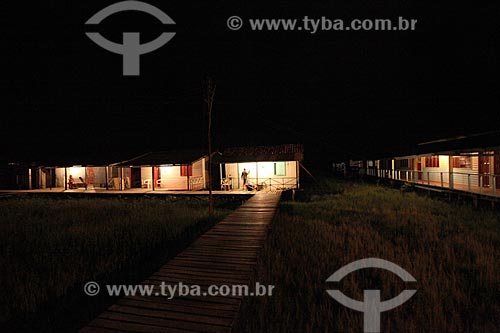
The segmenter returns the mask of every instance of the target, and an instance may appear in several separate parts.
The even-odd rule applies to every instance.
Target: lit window
[[[274,163],[274,175],[277,176],[285,176],[286,174],[286,169],[285,162],[278,162]]]
[[[471,157],[469,156],[457,156],[453,157],[453,167],[456,168],[465,168],[470,169],[472,168],[472,164]]]
[[[425,166],[428,167],[434,167],[438,168],[439,166],[439,156],[429,156],[425,158]]]
[[[192,176],[192,165],[182,165],[180,168],[180,172],[182,177]]]

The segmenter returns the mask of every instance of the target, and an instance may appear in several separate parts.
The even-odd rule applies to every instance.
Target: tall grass
[[[381,322],[382,332],[498,332],[500,325],[500,217],[498,212],[475,210],[471,207],[454,205],[415,194],[371,185],[345,183],[340,191],[338,184],[332,187],[331,195],[325,189],[307,196],[309,202],[283,202],[263,250],[256,278],[259,283],[276,285],[274,297],[246,298],[238,324],[238,332],[360,332],[363,328],[363,314],[343,307],[325,292],[329,289],[341,289],[348,297],[363,300],[363,289],[382,289],[382,300],[393,298],[404,289],[416,287],[418,291],[413,298],[400,307],[382,314]],[[352,274],[336,285],[324,281],[339,268],[355,260],[370,257],[376,257],[392,261],[410,272],[417,280],[416,284],[406,285],[391,273],[376,269],[366,269]]]
[[[143,274],[156,269],[168,258],[176,254],[182,248],[226,214],[228,210],[220,210],[213,220],[209,218],[206,202],[188,201],[171,202],[158,199],[77,199],[58,200],[39,198],[0,200],[0,322],[10,320],[16,316],[43,311],[44,307],[74,294],[82,294],[81,285],[90,280],[106,283],[141,282],[133,280],[144,278]],[[55,305],[56,310],[73,304],[64,304]]]

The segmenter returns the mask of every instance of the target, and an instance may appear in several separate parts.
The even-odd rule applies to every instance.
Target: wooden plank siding
[[[181,282],[185,285],[199,285],[204,292],[211,285],[248,285],[252,291],[250,283],[257,263],[258,253],[266,237],[269,225],[275,213],[281,196],[280,192],[258,192],[235,211],[203,235],[177,256],[168,262],[149,278],[142,282],[143,285],[155,285],[155,292],[163,281],[167,284],[176,285]],[[172,299],[164,296],[140,296],[124,296],[81,330],[80,333],[103,332],[231,332],[239,311],[243,296],[177,296]]]

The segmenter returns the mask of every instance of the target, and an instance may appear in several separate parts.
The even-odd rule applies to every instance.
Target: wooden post
[[[208,134],[207,132],[208,140],[208,165],[209,171],[208,169],[209,181],[209,214],[212,215],[214,210],[214,206],[212,188],[212,140],[211,136],[212,124],[212,112],[214,96],[216,87],[213,82],[209,77],[207,88],[207,97],[206,99],[208,115]]]
[[[155,191],[155,184],[156,186],[155,182],[156,184],[155,177],[155,168],[156,167],[152,166],[152,191]]]
[[[454,188],[454,184],[453,165],[453,156],[450,155],[449,158],[449,188],[452,189]]]
[[[209,114],[208,135],[208,146],[209,146],[208,150],[209,154],[208,158],[209,178],[209,214],[212,215],[213,213],[214,206],[213,202],[212,183],[212,155],[211,134],[211,107],[209,107]]]
[[[32,186],[32,181],[33,183],[32,176],[33,178],[32,173],[32,168],[29,168],[28,171],[28,190],[32,190],[33,189]]]
[[[84,167],[84,186],[85,190],[87,190],[88,182],[88,176],[87,167]]]
[[[124,169],[122,166],[120,169],[120,190],[123,191],[124,189]]]
[[[300,177],[299,179],[300,173],[300,161],[296,161],[296,188],[299,189],[300,189]]]
[[[241,182],[240,164],[241,163],[236,163],[237,175],[238,182],[236,183],[238,184],[237,188],[240,189],[242,185]]]
[[[257,187],[258,190],[258,183],[259,185],[258,178],[258,162],[256,162],[256,184],[255,184]]]
[[[497,177],[495,176],[494,175],[492,183],[493,185],[493,194],[496,195],[496,191],[497,183],[496,185],[497,181]]]
[[[67,172],[67,168],[66,167],[64,168],[65,172],[64,171],[65,176],[64,179],[65,177],[64,187],[66,191],[68,188],[67,184],[68,182]]]
[[[222,180],[223,171],[222,164],[222,163],[219,164],[220,172],[220,179]],[[225,188],[221,188],[221,190],[225,190]],[[221,183],[222,186],[222,181]],[[226,178],[225,176],[224,178]],[[228,189],[229,191],[229,188]]]
[[[108,190],[109,190],[108,177],[108,166],[105,166],[105,189]]]

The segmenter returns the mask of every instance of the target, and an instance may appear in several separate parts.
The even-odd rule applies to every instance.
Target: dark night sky
[[[204,79],[209,74],[217,85],[213,117],[215,145],[220,146],[291,143],[306,143],[306,159],[315,162],[327,155],[327,160],[366,155],[403,148],[430,139],[500,129],[498,69],[499,20],[493,5],[475,4],[467,7],[424,4],[420,1],[267,1],[147,1],[161,9],[176,21],[174,39],[159,50],[141,57],[141,77],[122,77],[122,57],[102,49],[87,38],[84,23],[95,13],[115,1],[91,1],[79,2],[66,0],[23,3],[23,7],[1,9],[8,19],[1,21],[3,46],[1,55],[4,73],[1,77],[3,100],[0,141],[1,160],[48,160],[62,157],[107,158],[130,157],[146,151],[206,146],[206,109],[204,105]],[[416,32],[319,32],[313,35],[306,32],[252,32],[247,26],[239,31],[230,31],[226,26],[226,18],[236,14],[244,18],[301,18],[305,16],[349,19],[356,18],[392,18],[400,16],[419,19]],[[123,31],[141,31],[142,39],[149,42],[165,30],[158,21],[147,14],[128,12],[109,17],[97,28],[106,38],[119,42]]]

